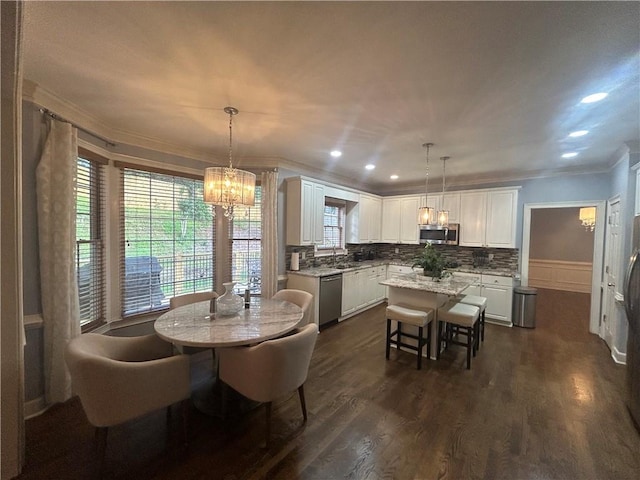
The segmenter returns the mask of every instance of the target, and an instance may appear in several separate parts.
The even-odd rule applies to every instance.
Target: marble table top
[[[454,296],[458,295],[469,286],[478,281],[480,277],[459,277],[451,276],[436,282],[430,277],[426,277],[419,274],[404,274],[392,277],[380,282],[380,284],[387,286],[428,292],[445,295]]]
[[[243,309],[238,314],[231,316],[210,315],[209,310],[209,301],[195,303],[179,307],[169,311],[159,317],[153,325],[157,335],[165,340],[178,345],[200,347],[227,347],[252,344],[280,336],[296,328],[304,316],[302,309],[293,303],[278,300],[253,298],[249,309]]]

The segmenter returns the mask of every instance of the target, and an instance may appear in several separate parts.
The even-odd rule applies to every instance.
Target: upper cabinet
[[[442,193],[430,194],[428,196],[427,206],[433,208],[436,213],[443,209],[449,211],[449,223],[460,223],[460,192],[454,192],[452,193],[446,193],[443,195]],[[425,206],[425,195],[420,195],[419,206]]]
[[[381,241],[387,243],[398,243],[415,244],[419,243],[418,228],[418,210],[421,199],[419,195],[383,198],[382,205],[382,228]]]
[[[303,245],[322,244],[324,240],[323,217],[325,196],[324,185],[296,177],[287,179],[287,190],[286,205],[287,217],[286,240],[288,245]]]
[[[464,192],[460,194],[460,245],[473,247],[515,248],[516,238],[517,212],[517,189]]]
[[[441,208],[449,211],[449,223],[460,223],[460,193],[456,192],[457,193],[445,193],[441,201]]]
[[[359,204],[358,239],[360,243],[366,243],[381,242],[382,198],[361,194]]]
[[[344,202],[346,209],[345,236],[347,243],[392,243],[419,244],[418,207],[425,205],[425,195],[406,195],[383,197],[353,190],[347,190],[328,184],[321,183],[306,177],[292,177],[287,179],[286,210],[287,214],[286,239],[288,245],[321,245],[324,240],[323,218],[326,197]],[[460,224],[459,245],[470,247],[515,248],[516,237],[518,188],[495,189],[429,194],[428,205],[437,211],[442,209],[449,210],[449,222]]]

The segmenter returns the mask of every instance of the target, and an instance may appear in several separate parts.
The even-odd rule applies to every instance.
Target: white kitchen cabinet
[[[398,243],[400,235],[400,198],[384,198],[382,204],[382,216],[381,241],[385,243]]]
[[[487,297],[487,306],[485,314],[487,321],[496,320],[501,324],[512,325],[512,311],[513,289],[513,282],[511,278],[486,275],[482,274],[482,285],[481,296]]]
[[[359,204],[359,213],[358,238],[360,243],[368,243],[379,242],[381,238],[382,212],[382,198],[361,194]]]
[[[443,209],[449,211],[449,223],[460,223],[460,192],[454,192],[452,193],[437,193],[433,194],[429,193],[428,197],[427,206],[434,209],[434,214]],[[419,202],[420,207],[425,205],[425,195],[421,195]]]
[[[324,214],[324,185],[299,178],[287,179],[287,196],[286,200],[287,224],[286,240],[288,245],[303,245],[322,244],[324,240],[324,230],[323,226]]]
[[[342,316],[352,313],[361,308],[364,303],[363,298],[363,292],[365,288],[367,274],[362,270],[357,270],[355,271],[347,272],[343,273],[342,296]]]
[[[382,204],[382,214],[381,241],[387,243],[394,243],[415,244],[419,243],[418,228],[418,210],[421,199],[419,195],[384,198]]]
[[[512,312],[513,280],[511,277],[483,274],[478,275],[476,274],[460,273],[456,272],[455,275],[465,277],[477,277],[478,281],[464,290],[463,294],[482,296],[487,298],[487,305],[485,315],[488,322],[511,326],[512,324]]]
[[[441,208],[449,211],[449,223],[460,223],[460,193],[445,193],[441,201]]]
[[[459,242],[460,246],[477,247],[515,248],[517,217],[517,189],[508,190],[464,192],[460,194],[460,237]]]
[[[375,303],[384,300],[386,297],[386,291],[385,286],[380,284],[380,282],[386,279],[386,273],[387,267],[385,265],[381,266],[372,267],[368,279],[368,303]]]
[[[410,274],[414,272],[411,266],[401,265],[388,265],[386,273],[386,278],[391,278],[395,276],[405,274]],[[385,286],[385,290],[384,292],[385,298],[388,298],[388,289],[390,288]]]
[[[343,317],[381,301],[385,299],[385,288],[379,282],[386,278],[386,265],[361,268],[357,270],[343,273],[342,308],[342,317]]]
[[[459,246],[480,247],[485,246],[486,218],[486,192],[470,192],[468,193],[461,193],[460,198],[460,218],[459,241]]]
[[[515,248],[516,236],[517,214],[517,190],[510,190],[508,191],[500,191],[488,192],[487,207],[486,234],[486,246],[500,248]]]
[[[418,220],[419,196],[413,196],[409,197],[403,197],[400,201],[400,222],[399,243],[408,244],[418,244],[419,242]]]

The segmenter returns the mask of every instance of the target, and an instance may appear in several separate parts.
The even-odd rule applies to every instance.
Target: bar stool
[[[485,329],[485,314],[487,302],[487,298],[485,297],[473,295],[465,295],[458,296],[456,299],[458,302],[478,307],[480,310],[480,340],[484,343]],[[478,342],[478,350],[480,346],[480,342]]]
[[[433,309],[427,308],[424,310],[416,310],[398,305],[391,305],[386,308],[387,327],[386,346],[386,359],[389,359],[391,345],[407,348],[417,352],[417,369],[420,370],[422,362],[422,351],[426,340],[427,353],[427,357],[430,357],[431,347],[431,328],[427,328],[427,335],[426,339],[423,337],[424,327],[428,325],[433,318]],[[402,331],[402,323],[418,327],[418,335],[407,333]],[[417,346],[405,343],[401,340],[403,336],[417,340],[418,344]],[[391,320],[397,321],[397,329],[391,333]]]
[[[451,301],[438,309],[438,345],[437,358],[440,359],[440,348],[444,340],[446,349],[450,343],[467,347],[467,369],[471,368],[471,355],[475,356],[477,347],[479,328],[479,308],[475,306],[461,303],[455,301]],[[467,342],[465,343],[453,339],[454,334],[462,334],[467,336]],[[443,323],[446,323],[446,332],[442,332]]]

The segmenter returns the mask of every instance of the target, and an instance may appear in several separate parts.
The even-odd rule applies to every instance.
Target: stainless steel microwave
[[[459,245],[459,224],[449,224],[448,228],[435,225],[419,225],[419,239],[422,244],[430,243],[434,244]]]

